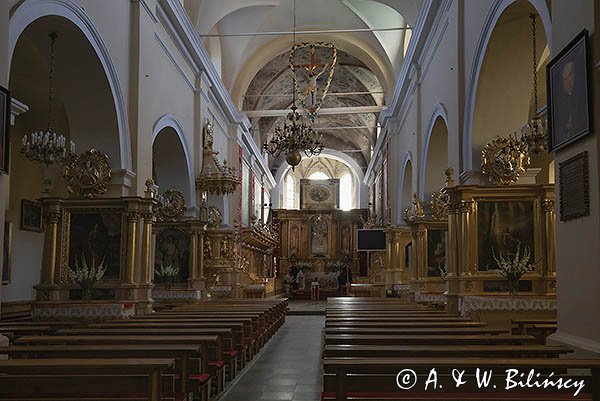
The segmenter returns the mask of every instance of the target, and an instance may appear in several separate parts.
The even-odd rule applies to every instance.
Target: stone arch
[[[448,117],[447,112],[443,104],[439,104],[435,107],[428,125],[426,137],[424,139],[420,162],[418,189],[419,197],[426,201],[433,191],[435,191],[443,187],[444,179],[444,169],[448,167]]]
[[[403,209],[410,207],[413,192],[413,187],[412,156],[411,152],[407,152],[404,157],[402,164],[402,168],[400,178],[400,182],[398,188],[398,198],[401,200],[398,203],[398,217],[399,223],[402,221]]]

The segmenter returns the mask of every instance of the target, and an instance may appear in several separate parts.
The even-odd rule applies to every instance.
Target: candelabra
[[[71,140],[67,149],[66,140],[63,135],[59,135],[49,130],[45,132],[34,132],[29,135],[24,135],[22,139],[21,153],[25,155],[29,160],[42,163],[47,167],[55,163],[63,163],[76,157],[75,150],[75,143]]]

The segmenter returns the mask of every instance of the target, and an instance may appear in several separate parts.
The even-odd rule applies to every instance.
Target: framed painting
[[[497,266],[493,255],[497,257],[501,254],[505,257],[514,257],[518,247],[521,247],[521,254],[526,247],[531,253],[530,262],[535,261],[534,210],[534,202],[525,200],[477,201],[477,224],[478,256],[477,265],[479,271],[495,270]]]
[[[39,232],[43,232],[42,213],[42,208],[40,204],[36,202],[30,200],[22,199],[21,204],[21,225],[20,223],[21,230],[28,231]]]
[[[190,241],[188,235],[182,231],[174,228],[166,228],[157,235],[156,242],[156,246],[155,269],[159,270],[161,266],[165,267],[170,265],[178,268],[179,272],[175,282],[186,282],[189,277],[189,264],[190,258],[189,247]]]
[[[105,278],[120,278],[121,256],[121,248],[122,218],[121,213],[71,212],[70,217],[69,243],[68,266],[73,267],[82,264],[85,257],[88,266],[93,262],[97,265],[103,262],[106,268]]]
[[[5,221],[4,228],[3,258],[2,279],[2,284],[9,284],[11,280],[12,248],[12,221]]]
[[[11,104],[10,93],[6,88],[0,86],[0,173],[9,174],[9,163],[10,141],[10,102]]]
[[[591,112],[591,98],[590,83],[588,79],[589,72],[588,31],[584,30],[547,64],[548,117],[549,151],[555,151],[564,147],[591,132],[592,125]]]
[[[445,269],[446,263],[446,258],[447,230],[427,230],[427,277],[441,277],[441,269]]]

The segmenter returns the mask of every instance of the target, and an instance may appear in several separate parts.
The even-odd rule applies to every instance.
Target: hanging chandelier
[[[29,135],[25,134],[22,139],[21,153],[25,155],[29,160],[42,163],[47,167],[55,163],[64,163],[75,158],[75,143],[71,140],[68,149],[65,137],[56,133],[53,128],[52,123],[54,92],[55,56],[55,43],[58,35],[54,32],[49,34],[51,42],[50,49],[49,80],[48,105],[48,126],[46,131],[33,132]]]
[[[547,149],[547,127],[546,120],[538,115],[538,96],[537,73],[538,65],[536,43],[536,14],[531,14],[529,17],[531,18],[532,30],[532,58],[534,102],[534,111],[536,115],[534,117],[529,123],[522,127],[521,134],[521,140],[526,144],[528,149],[531,154],[536,156],[546,151]]]
[[[298,113],[296,103],[296,93],[297,85],[296,76],[292,75],[292,105],[283,125],[275,128],[273,138],[268,142],[263,145],[263,149],[268,153],[274,157],[279,157],[282,153],[286,158],[286,162],[293,168],[301,162],[302,158],[302,153],[308,157],[319,155],[324,147],[322,134],[315,132],[312,127],[306,124],[303,117]],[[294,12],[293,33],[293,40],[294,44],[290,53],[290,66],[293,72],[295,67],[294,58],[294,52],[296,48],[296,27],[295,0],[293,3]],[[311,64],[315,64],[314,55],[314,49],[311,47]],[[315,72],[313,76],[315,85],[318,77],[319,73]],[[313,71],[316,71],[316,64]]]
[[[299,164],[302,159],[302,153],[308,157],[319,155],[324,147],[322,135],[317,133],[309,126],[304,123],[303,118],[297,111],[295,104],[291,107],[291,111],[287,116],[283,126],[276,127],[273,138],[267,143],[265,143],[263,147],[265,151],[274,157],[278,157],[282,154],[286,154],[286,161],[290,166],[294,167]]]

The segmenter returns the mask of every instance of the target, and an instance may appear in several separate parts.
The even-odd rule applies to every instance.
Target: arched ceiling
[[[285,115],[267,111],[288,109],[291,105],[291,78],[288,66],[288,52],[294,40],[292,35],[295,13],[296,31],[306,31],[297,35],[296,42],[331,42],[338,48],[338,63],[329,92],[322,109],[337,108],[332,114],[320,112],[314,127],[324,135],[325,147],[347,153],[365,170],[370,158],[371,148],[375,141],[378,113],[392,94],[403,61],[407,28],[414,26],[423,0],[296,0],[294,9],[294,0],[184,0],[185,7],[203,40],[235,104],[249,115],[252,123],[253,135],[259,147],[271,138],[274,128],[282,124]],[[285,158],[270,160],[271,171],[276,171]],[[327,52],[324,48],[316,57],[320,60],[326,60]],[[374,107],[374,111],[349,110],[365,106]],[[326,32],[336,30],[344,32]]]

